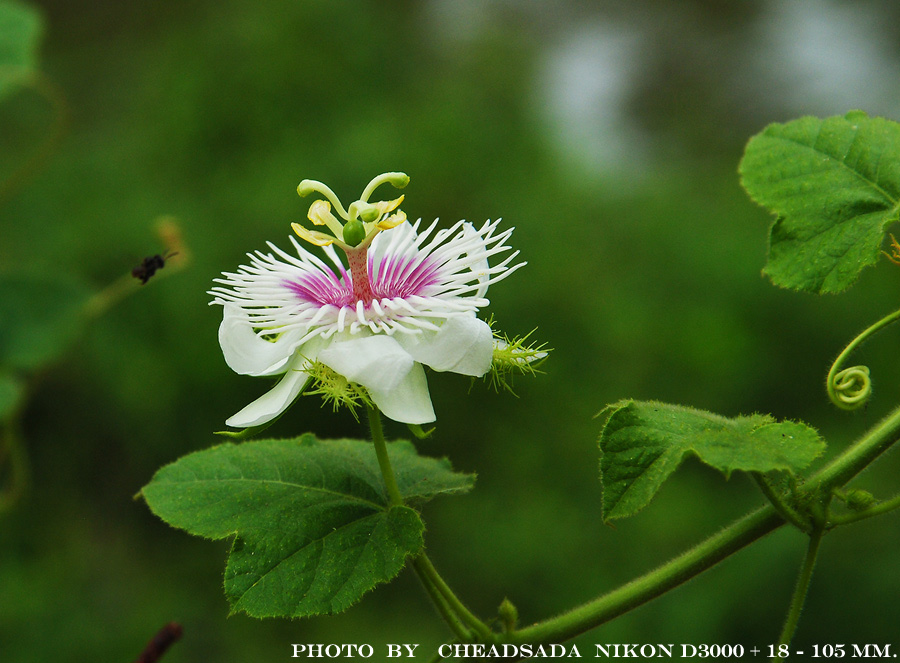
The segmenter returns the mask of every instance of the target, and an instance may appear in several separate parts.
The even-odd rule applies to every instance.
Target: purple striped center
[[[409,297],[415,295],[425,295],[426,288],[439,282],[438,276],[439,270],[437,265],[429,256],[417,262],[417,255],[394,255],[386,256],[377,271],[377,276],[371,282],[372,291],[379,298]],[[369,263],[369,274],[375,273],[373,261],[370,256]]]
[[[311,273],[298,279],[284,282],[285,286],[295,294],[302,302],[316,304],[320,306],[331,305],[338,307],[348,306],[354,303],[352,288],[333,274],[329,275],[323,272]]]
[[[428,287],[439,283],[439,265],[428,257],[418,262],[416,255],[385,256],[377,271],[372,256],[368,256],[368,272],[371,292],[378,299],[404,298],[416,295],[426,296]],[[330,305],[340,308],[346,306],[354,307],[357,301],[352,284],[352,276],[344,270],[341,276],[332,273],[320,272],[307,274],[299,278],[283,282],[285,286],[303,302],[321,306]],[[370,302],[364,302],[365,306],[369,308]]]

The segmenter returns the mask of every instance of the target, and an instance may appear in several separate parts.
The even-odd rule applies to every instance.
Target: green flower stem
[[[789,609],[779,641],[778,645],[789,645],[794,635],[805,600],[824,530],[822,526],[818,525],[811,534],[806,556],[800,571]],[[784,659],[780,656],[776,656],[771,660],[776,663]]]
[[[391,506],[398,506],[403,504],[403,500],[399,490],[395,475],[387,451],[379,410],[371,405],[368,408],[368,416],[370,428],[378,462],[380,467]]]
[[[758,472],[751,472],[752,476],[764,494],[776,510],[785,520],[804,532],[809,532],[811,528],[810,524],[803,519],[772,487],[764,475]]]
[[[690,550],[653,571],[566,613],[531,626],[522,628],[510,635],[508,641],[516,643],[562,642],[587,631],[627,612],[676,587],[784,524],[783,518],[770,505],[749,514]]]
[[[471,633],[454,612],[448,601],[444,597],[428,576],[416,569],[418,577],[433,603],[441,616],[453,632],[459,642],[471,642],[473,638]]]
[[[486,641],[491,640],[493,635],[489,627],[471,612],[456,596],[436,570],[426,554],[422,552],[413,562],[413,567],[424,582],[430,582],[443,597],[458,616],[464,622],[473,630],[481,640]]]

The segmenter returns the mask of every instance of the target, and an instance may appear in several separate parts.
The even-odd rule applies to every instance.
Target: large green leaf
[[[825,445],[815,430],[799,422],[776,422],[768,415],[743,416],[731,419],[700,410],[661,403],[625,400],[610,406],[606,409],[607,419],[600,436],[603,501],[602,513],[605,520],[633,515],[649,503],[667,477],[677,468],[686,456],[693,455],[728,476],[735,470],[766,472],[781,470],[795,472],[804,468],[825,449]]]
[[[0,100],[14,87],[14,80],[36,67],[38,47],[43,28],[41,16],[38,11],[23,3],[6,0],[0,0]]]
[[[764,271],[777,286],[818,293],[836,293],[850,287],[864,268],[875,263],[884,242],[884,227],[898,219],[900,196],[900,124],[880,118],[871,118],[861,111],[854,111],[844,116],[825,118],[806,117],[784,124],[772,124],[750,140],[740,166],[743,187],[754,200],[774,213],[777,218],[771,229],[768,261]]]
[[[424,525],[416,512],[408,506],[389,506],[373,444],[358,440],[318,440],[310,434],[296,439],[251,441],[239,445],[227,444],[191,454],[159,470],[141,493],[152,511],[169,524],[205,538],[218,539],[236,535],[225,571],[225,592],[233,608],[257,617],[284,616],[290,617],[338,613],[348,608],[376,585],[394,578],[410,556],[422,550]],[[400,491],[407,503],[416,503],[438,495],[470,490],[474,476],[454,473],[447,461],[419,457],[411,443],[400,441],[387,445]]]
[[[23,371],[36,369],[57,358],[76,337],[83,327],[85,305],[92,293],[80,284],[62,276],[7,273],[0,275],[0,368]]]

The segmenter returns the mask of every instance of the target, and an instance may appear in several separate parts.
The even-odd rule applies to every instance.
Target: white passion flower
[[[487,222],[478,229],[462,220],[448,229],[436,230],[436,221],[426,227],[409,223],[398,208],[403,198],[369,204],[368,199],[380,184],[389,183],[400,189],[409,181],[403,173],[388,173],[372,179],[360,198],[345,210],[333,192],[321,182],[304,180],[297,189],[302,197],[316,191],[326,197],[310,206],[309,220],[332,231],[333,235],[292,224],[299,238],[323,248],[325,260],[311,253],[291,236],[295,256],[269,243],[270,253],[256,252],[234,273],[224,273],[209,293],[225,309],[218,336],[227,364],[239,374],[282,377],[272,389],[228,419],[226,425],[243,429],[263,425],[282,414],[311,381],[309,370],[316,361],[364,388],[375,406],[389,418],[414,425],[436,420],[423,367],[478,377],[490,371],[494,344],[491,328],[475,314],[490,302],[484,297],[489,285],[507,276],[526,263],[510,264],[518,254],[505,244],[513,229],[497,232],[499,221]],[[345,253],[346,264],[341,260],[335,246]],[[491,258],[503,255],[499,262],[491,266]],[[331,214],[332,204],[343,221]]]

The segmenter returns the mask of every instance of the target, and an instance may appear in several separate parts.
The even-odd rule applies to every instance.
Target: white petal
[[[308,374],[300,369],[307,360],[298,355],[291,364],[283,377],[272,389],[228,419],[226,425],[237,428],[246,428],[263,424],[275,418],[287,409],[293,402],[304,386],[308,378]]]
[[[219,340],[226,362],[231,369],[238,373],[257,376],[273,375],[283,372],[302,336],[302,330],[294,329],[282,334],[274,341],[268,341],[261,338],[255,333],[247,317],[238,306],[226,303],[224,307],[223,320],[219,328]]]
[[[416,361],[426,365],[437,371],[448,371],[473,376],[483,376],[490,368],[493,351],[493,335],[490,328],[484,321],[469,315],[452,316],[444,322],[439,331],[413,335],[403,335],[397,339]]]
[[[393,420],[410,424],[422,424],[432,422],[436,419],[431,401],[424,370],[420,364],[416,363],[399,384],[389,390],[384,390],[369,388],[369,392],[375,404],[384,415]]]
[[[414,366],[414,360],[393,337],[381,335],[354,338],[345,341],[337,340],[319,353],[317,359],[348,379],[361,385],[370,390],[388,391],[397,387]]]

